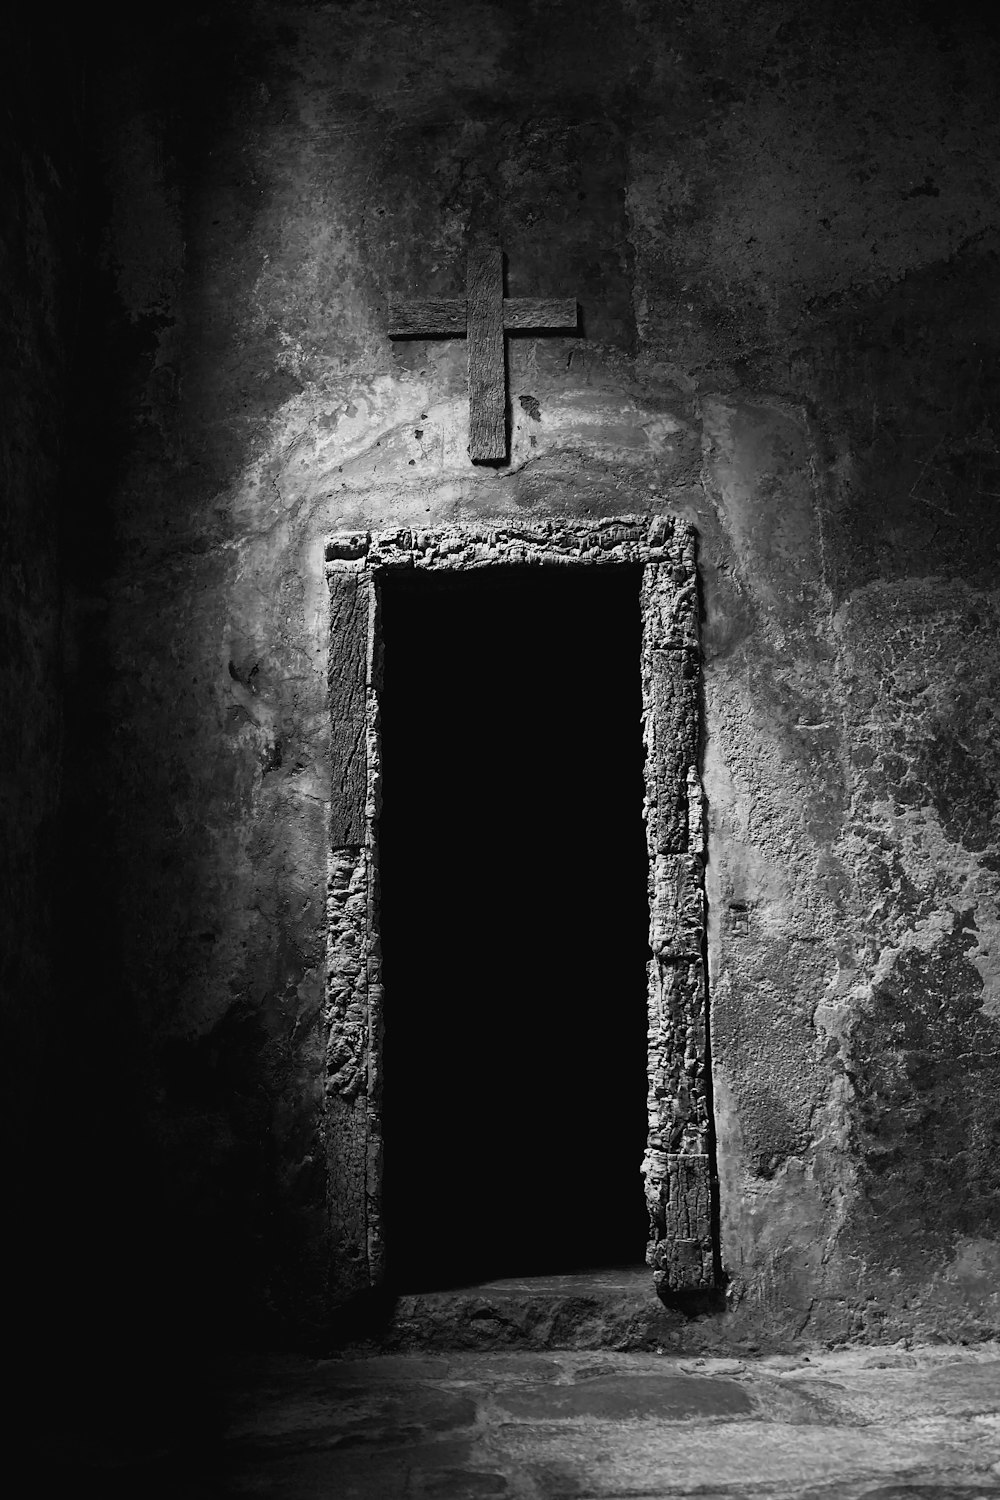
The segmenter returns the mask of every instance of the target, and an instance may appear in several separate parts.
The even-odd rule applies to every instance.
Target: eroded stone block
[[[714,1256],[712,1234],[710,1159],[707,1155],[670,1154],[657,1163],[656,1176],[648,1180],[647,1202],[651,1197],[650,1188],[655,1187],[655,1222],[657,1233],[651,1241],[647,1254],[658,1290],[681,1291],[710,1288],[714,1280]]]
[[[650,869],[650,945],[654,954],[661,957],[700,956],[703,951],[705,914],[702,859],[698,856],[685,854],[656,854]]]
[[[691,646],[651,652],[649,662],[647,691],[649,703],[646,719],[647,840],[651,855],[685,853],[691,846],[690,776],[697,766],[699,727],[699,656]],[[697,806],[694,831],[700,834],[700,805]]]
[[[329,860],[327,905],[328,929],[326,1012],[327,1043],[326,1056],[326,1089],[351,1098],[364,1087],[367,1064],[368,1024],[368,968],[367,935],[369,908],[368,854],[362,848],[334,849]]]
[[[690,538],[690,554],[687,538],[678,537],[678,544],[674,549],[678,559],[673,562],[649,562],[644,570],[642,597],[645,650],[652,651],[670,648],[698,647],[698,614],[697,577],[693,556],[693,537]]]

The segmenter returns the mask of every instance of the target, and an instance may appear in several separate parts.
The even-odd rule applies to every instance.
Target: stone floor
[[[361,1358],[260,1357],[231,1361],[208,1379],[213,1417],[200,1434],[180,1432],[157,1448],[124,1445],[71,1455],[48,1454],[54,1493],[89,1493],[140,1500],[353,1500],[507,1497],[511,1500],[560,1500],[564,1497],[794,1497],[799,1500],[1000,1500],[1000,1345],[962,1349],[948,1346],[872,1349],[744,1360],[587,1350],[384,1354]]]

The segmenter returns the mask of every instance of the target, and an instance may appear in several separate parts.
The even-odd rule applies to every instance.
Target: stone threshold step
[[[656,1350],[676,1348],[679,1332],[698,1308],[667,1305],[657,1294],[651,1272],[645,1265],[532,1277],[507,1278],[451,1289],[402,1293],[397,1297],[381,1341],[385,1348],[495,1349],[499,1348]]]

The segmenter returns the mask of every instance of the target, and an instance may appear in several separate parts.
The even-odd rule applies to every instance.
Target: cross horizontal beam
[[[393,302],[390,312],[390,338],[466,337],[468,321],[468,304],[465,298],[443,299],[403,299]],[[503,325],[505,332],[564,330],[575,330],[578,322],[578,306],[574,299],[541,299],[504,297],[502,307]]]

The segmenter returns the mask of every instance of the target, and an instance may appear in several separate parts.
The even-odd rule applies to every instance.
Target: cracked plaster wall
[[[107,201],[99,274],[116,299],[98,361],[121,426],[114,495],[114,661],[94,790],[114,809],[120,980],[142,1012],[137,1059],[166,1213],[207,1302],[267,1329],[316,1328],[332,1307],[320,1111],[329,743],[323,542],[331,530],[672,510],[698,527],[703,585],[712,1030],[726,1311],[709,1319],[733,1343],[997,1332],[997,915],[997,205],[1000,120],[990,103],[997,44],[970,6],[699,2],[314,4],[217,3],[149,13],[102,39],[95,95]],[[498,187],[511,295],[578,296],[585,338],[511,339],[512,462],[497,472],[469,466],[463,344],[387,341],[389,297],[460,293],[470,184],[483,173]]]

